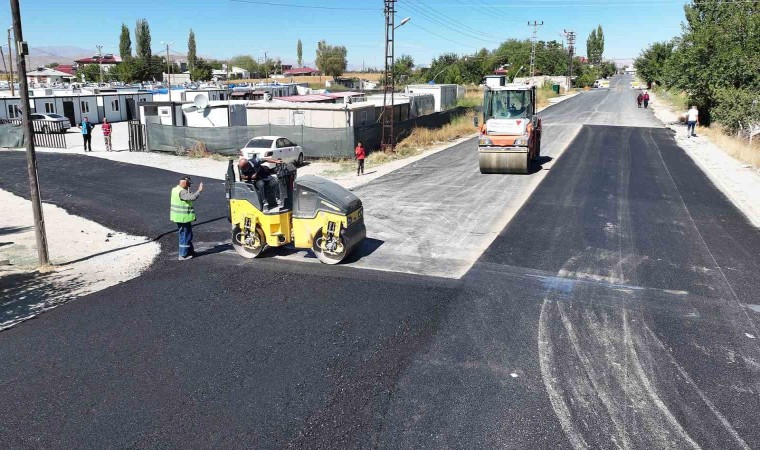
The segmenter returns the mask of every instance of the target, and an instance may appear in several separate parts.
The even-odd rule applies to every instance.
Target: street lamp
[[[410,22],[411,21],[411,17],[409,17],[402,19],[402,21],[398,24],[400,25],[395,26],[394,29],[397,29],[402,26]]]
[[[262,50],[262,51],[264,54],[264,61],[265,75],[265,79],[268,79],[268,68],[267,55],[269,51],[270,50]]]

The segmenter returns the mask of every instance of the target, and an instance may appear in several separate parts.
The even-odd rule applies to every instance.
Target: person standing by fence
[[[357,176],[364,174],[364,166],[366,154],[365,150],[361,142],[359,141],[355,150],[355,154],[357,161]]]
[[[112,151],[111,135],[112,131],[112,126],[105,117],[103,120],[102,129],[103,134],[106,148],[107,151]]]
[[[92,143],[91,141],[93,126],[89,121],[86,115],[79,126],[83,137],[84,145],[84,152],[92,151]]]

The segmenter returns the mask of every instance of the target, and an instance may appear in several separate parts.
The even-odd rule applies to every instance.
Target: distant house
[[[228,74],[231,79],[251,79],[251,73],[247,70],[237,67],[233,66],[229,68],[229,74],[227,67],[224,63],[221,70],[212,70],[212,78],[216,80],[227,80]]]
[[[76,65],[95,64],[102,66],[104,71],[108,71],[112,67],[122,62],[121,58],[112,54],[107,54],[102,56],[96,55],[89,58],[83,58],[75,61]]]
[[[307,67],[302,68],[296,68],[292,69],[284,70],[283,74],[286,76],[318,76],[320,73],[318,69]]]
[[[56,70],[60,72],[66,73],[70,75],[75,76],[76,74],[76,65],[60,65],[60,64],[54,68]]]
[[[75,78],[74,75],[53,69],[40,67],[38,69],[27,72],[27,79],[29,83],[34,83],[39,85],[46,84],[51,84],[68,82]]]

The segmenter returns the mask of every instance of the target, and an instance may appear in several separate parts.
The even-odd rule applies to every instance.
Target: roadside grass
[[[178,147],[176,153],[179,156],[185,156],[192,159],[210,158],[210,159],[218,161],[226,161],[231,157],[209,151],[204,142],[196,142],[192,147],[186,148]]]
[[[713,143],[735,158],[750,165],[756,169],[760,169],[760,139],[753,140],[752,146],[748,140],[729,135],[718,125],[713,125],[709,127],[697,127],[696,133],[707,137]]]
[[[460,107],[471,108],[478,108],[482,106],[483,100],[483,89],[479,87],[468,87],[465,92],[465,94],[462,98],[458,99],[456,106]]]
[[[671,109],[679,113],[685,112],[689,109],[687,96],[685,92],[680,91],[673,89],[666,89],[660,86],[656,86],[651,90],[671,107]]]
[[[539,109],[548,106],[550,103],[550,99],[560,96],[560,94],[555,93],[552,88],[552,84],[545,84],[537,89],[536,96],[536,108]]]

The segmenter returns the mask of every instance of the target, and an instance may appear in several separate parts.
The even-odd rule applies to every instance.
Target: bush
[[[715,91],[715,94],[717,106],[713,110],[714,119],[721,123],[726,130],[732,134],[742,128],[748,128],[749,124],[760,123],[760,94],[753,92],[748,89],[744,88],[737,89],[733,88],[722,88]]]

